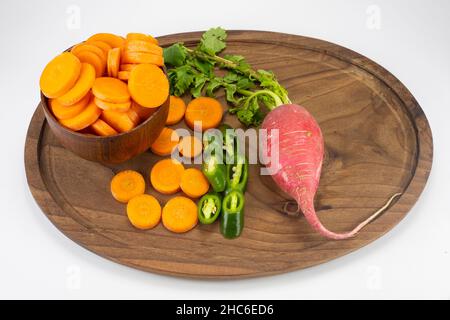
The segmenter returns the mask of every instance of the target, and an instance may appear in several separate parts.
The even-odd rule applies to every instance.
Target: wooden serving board
[[[127,220],[124,205],[113,200],[109,190],[110,181],[114,174],[123,169],[139,170],[147,179],[147,192],[157,196],[163,205],[169,197],[158,194],[151,188],[148,178],[152,165],[161,158],[148,152],[122,165],[106,166],[81,159],[62,147],[50,130],[39,107],[33,116],[27,136],[25,150],[25,165],[29,187],[38,204],[54,225],[73,241],[103,257],[128,266],[147,271],[185,277],[220,278],[241,278],[281,273],[316,265],[341,256],[364,246],[386,233],[406,215],[418,198],[424,187],[431,169],[433,149],[431,131],[424,113],[410,92],[390,73],[372,61],[350,50],[328,42],[299,36],[267,32],[245,31],[230,31],[227,52],[245,56],[254,67],[272,70],[287,88],[292,101],[306,107],[318,121],[325,137],[326,151],[320,184],[315,203],[320,218],[327,227],[335,231],[349,230],[384,204],[393,193],[404,192],[390,209],[353,239],[342,241],[326,240],[312,230],[297,209],[295,203],[279,190],[270,177],[259,175],[259,166],[252,165],[246,201],[245,226],[242,236],[234,240],[225,240],[218,231],[218,223],[209,226],[200,225],[186,234],[174,234],[166,230],[161,224],[152,230],[140,231],[132,227]],[[159,39],[163,47],[179,40],[193,48],[202,34],[198,32],[166,36]],[[225,121],[238,126],[236,117],[225,114]]]

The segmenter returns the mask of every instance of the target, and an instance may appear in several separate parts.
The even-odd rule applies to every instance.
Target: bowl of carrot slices
[[[149,149],[163,129],[167,119],[169,108],[169,83],[164,66],[163,51],[156,39],[149,35],[138,33],[130,33],[125,37],[107,33],[98,33],[52,59],[45,67],[40,77],[41,105],[50,128],[62,145],[79,156],[88,160],[105,163],[121,163]]]

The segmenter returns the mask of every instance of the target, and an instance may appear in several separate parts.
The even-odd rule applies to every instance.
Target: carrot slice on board
[[[197,208],[196,204],[190,199],[182,196],[178,196],[169,200],[164,207],[162,211],[162,221],[164,226],[170,231],[177,233],[183,233],[188,231],[194,228],[198,224]]]
[[[117,77],[119,79],[124,81],[128,81],[129,80],[130,72],[131,71],[119,71]]]
[[[170,96],[170,103],[168,116],[166,122],[167,125],[172,125],[178,123],[184,116],[186,109],[186,105],[184,101],[180,98],[175,96]]]
[[[82,62],[88,63],[92,65],[95,68],[96,72],[96,76],[98,77],[102,76],[105,70],[106,64],[105,60],[102,60],[98,55],[91,51],[80,51],[75,54],[79,59]]]
[[[91,99],[86,108],[74,117],[68,119],[60,120],[60,123],[64,126],[75,131],[78,131],[88,127],[98,119],[101,113],[101,109],[97,107],[93,99]]]
[[[40,88],[44,95],[49,98],[56,98],[64,94],[72,88],[78,79],[81,69],[81,62],[76,56],[68,52],[64,52],[53,59],[47,64],[42,73],[40,79]]]
[[[90,91],[95,80],[96,72],[93,66],[87,63],[82,63],[80,74],[78,79],[74,86],[65,94],[57,98],[58,103],[64,106],[69,106],[74,104],[83,99],[89,91]]]
[[[153,64],[161,67],[162,66],[164,65],[164,60],[162,56],[144,52],[138,52],[124,51],[122,57],[122,62],[124,63],[145,64]]]
[[[147,194],[144,194],[131,198],[127,205],[127,215],[129,220],[134,227],[145,230],[150,229],[154,227],[160,222],[161,216],[161,207],[158,201],[155,197]]]
[[[100,136],[109,136],[118,134],[118,132],[104,121],[100,119],[97,119],[90,127],[94,133]]]
[[[145,52],[157,55],[162,55],[163,53],[163,49],[159,46],[150,42],[142,40],[127,40],[125,43],[125,47],[124,47],[126,51],[135,52]]]
[[[151,146],[151,151],[156,154],[160,156],[166,156],[171,154],[173,150],[177,146],[179,141],[179,137],[176,132],[172,129],[165,127],[161,132],[157,139],[155,140]]]
[[[165,159],[159,161],[152,167],[150,175],[150,180],[153,187],[159,192],[165,194],[172,194],[177,192],[180,188],[181,177],[184,171],[184,166],[179,162],[173,159]]]
[[[145,181],[142,175],[136,171],[130,170],[126,170],[120,172],[115,175],[111,181],[110,187],[113,197],[118,201],[123,203],[127,203],[131,199],[136,196],[144,194],[145,190]]]
[[[127,40],[140,40],[147,41],[154,44],[159,45],[158,40],[157,40],[153,37],[151,35],[147,35],[142,33],[128,33],[126,37]]]
[[[86,43],[82,43],[72,47],[71,52],[76,55],[81,52],[84,51],[89,51],[94,53],[98,56],[104,61],[106,61],[106,55],[103,51],[103,50],[96,46],[92,44]]]
[[[127,85],[122,81],[118,79],[110,77],[100,77],[95,80],[93,86],[92,90],[94,95],[98,98],[102,100],[107,102],[118,103],[124,103],[130,101],[130,96]]]
[[[109,50],[108,54],[107,63],[107,68],[108,76],[111,77],[117,78],[119,70],[120,65],[121,53],[121,49],[119,48],[114,48],[110,50]]]
[[[138,64],[121,64],[120,66],[120,70],[123,71],[129,71],[133,70],[137,65],[138,67]]]
[[[141,122],[142,122],[149,118],[158,108],[146,108],[141,106],[137,103],[134,100],[131,105],[131,109],[135,111],[138,115]]]
[[[125,112],[129,110],[131,106],[131,101],[123,103],[113,103],[102,100],[96,97],[95,98],[95,102],[97,106],[103,110],[109,110],[114,111]]]
[[[220,123],[222,119],[223,110],[221,105],[219,101],[213,98],[207,97],[200,97],[192,100],[188,105],[185,114],[185,120],[187,124],[190,128],[194,129],[195,122],[198,122],[201,126],[202,132],[208,129],[217,127]]]
[[[193,158],[199,155],[202,151],[202,141],[196,137],[194,136],[183,136],[178,146],[180,152],[184,157],[189,158]]]
[[[81,100],[74,104],[70,106],[64,106],[59,103],[57,99],[49,99],[50,108],[57,119],[62,120],[72,118],[79,114],[79,113],[85,109],[92,97],[92,95],[89,91]]]
[[[103,41],[93,40],[89,41],[86,41],[86,43],[91,44],[101,49],[106,57],[107,57],[108,52],[112,47],[107,43]]]
[[[103,110],[102,115],[102,120],[103,120],[116,130],[120,132],[127,132],[133,129],[137,124],[132,113],[131,114],[131,109],[126,112],[122,112],[107,110]]]
[[[105,42],[111,46],[112,48],[119,47],[123,47],[125,40],[124,38],[110,33],[97,33],[88,38],[87,42],[94,41],[101,41]]]
[[[153,108],[161,105],[165,102],[169,95],[169,83],[167,78],[163,71],[157,66],[149,64],[140,64],[131,71],[128,83],[128,88],[132,98],[143,107]]]
[[[206,178],[201,171],[195,168],[189,168],[184,171],[181,178],[180,187],[183,192],[187,195],[192,198],[197,198],[202,196],[207,193],[209,188],[209,184]]]

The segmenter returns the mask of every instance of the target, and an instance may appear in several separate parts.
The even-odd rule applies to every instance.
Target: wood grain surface
[[[168,232],[161,224],[152,230],[140,231],[130,226],[125,213],[125,206],[115,201],[109,193],[109,183],[115,173],[124,169],[135,169],[144,174],[147,180],[147,192],[157,196],[163,204],[169,197],[158,194],[151,188],[148,177],[152,165],[161,158],[147,152],[123,164],[106,166],[79,158],[61,146],[51,131],[40,108],[36,110],[28,131],[25,148],[25,164],[29,187],[39,206],[57,228],[75,242],[103,257],[125,265],[147,271],[186,277],[217,278],[238,278],[275,274],[308,267],[334,259],[364,246],[391,230],[408,212],[417,200],[425,185],[431,168],[433,149],[431,131],[424,113],[410,92],[390,73],[372,61],[350,50],[328,42],[299,36],[267,32],[245,31],[230,31],[227,52],[245,56],[254,67],[273,70],[288,90],[291,101],[306,107],[317,119],[324,134],[326,149],[325,160],[315,204],[320,218],[332,231],[348,231],[383,204],[394,192],[404,192],[392,207],[354,238],[342,241],[326,240],[312,230],[297,209],[295,203],[278,189],[270,177],[259,175],[259,166],[252,165],[246,201],[245,226],[242,236],[235,240],[226,240],[219,233],[218,224],[200,225],[190,232],[178,235]],[[164,46],[180,40],[193,47],[202,33],[186,33],[162,37],[158,40]],[[225,122],[237,125],[235,117],[225,113]]]

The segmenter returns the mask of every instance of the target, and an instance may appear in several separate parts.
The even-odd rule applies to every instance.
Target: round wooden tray
[[[124,164],[107,166],[81,159],[62,147],[51,132],[39,106],[30,123],[25,146],[25,165],[29,187],[38,204],[53,224],[72,240],[99,255],[116,262],[146,271],[186,277],[221,278],[237,278],[275,274],[316,265],[341,256],[366,245],[386,233],[406,215],[418,198],[426,183],[432,164],[432,140],[431,131],[424,113],[410,92],[390,73],[372,61],[348,49],[320,40],[279,33],[248,31],[230,31],[227,52],[245,56],[254,67],[272,70],[286,87],[293,102],[304,105],[318,120],[325,138],[326,152],[320,185],[316,198],[316,206],[319,216],[326,226],[335,231],[349,230],[383,204],[395,191],[404,193],[392,207],[354,238],[343,241],[332,241],[324,239],[310,228],[302,215],[292,214],[296,209],[295,203],[279,190],[269,176],[259,176],[259,166],[252,165],[246,201],[245,228],[241,238],[226,241],[220,234],[217,225],[200,225],[186,234],[173,234],[160,225],[152,230],[140,231],[130,226],[125,213],[125,206],[115,201],[109,193],[109,183],[115,173],[124,169],[136,169],[148,177],[151,166],[160,158],[148,152]],[[198,32],[165,36],[159,39],[163,47],[179,40],[193,48],[202,34]],[[169,197],[157,194],[147,182],[147,192],[157,196],[163,204]],[[234,116],[225,115],[226,122],[238,125]]]

